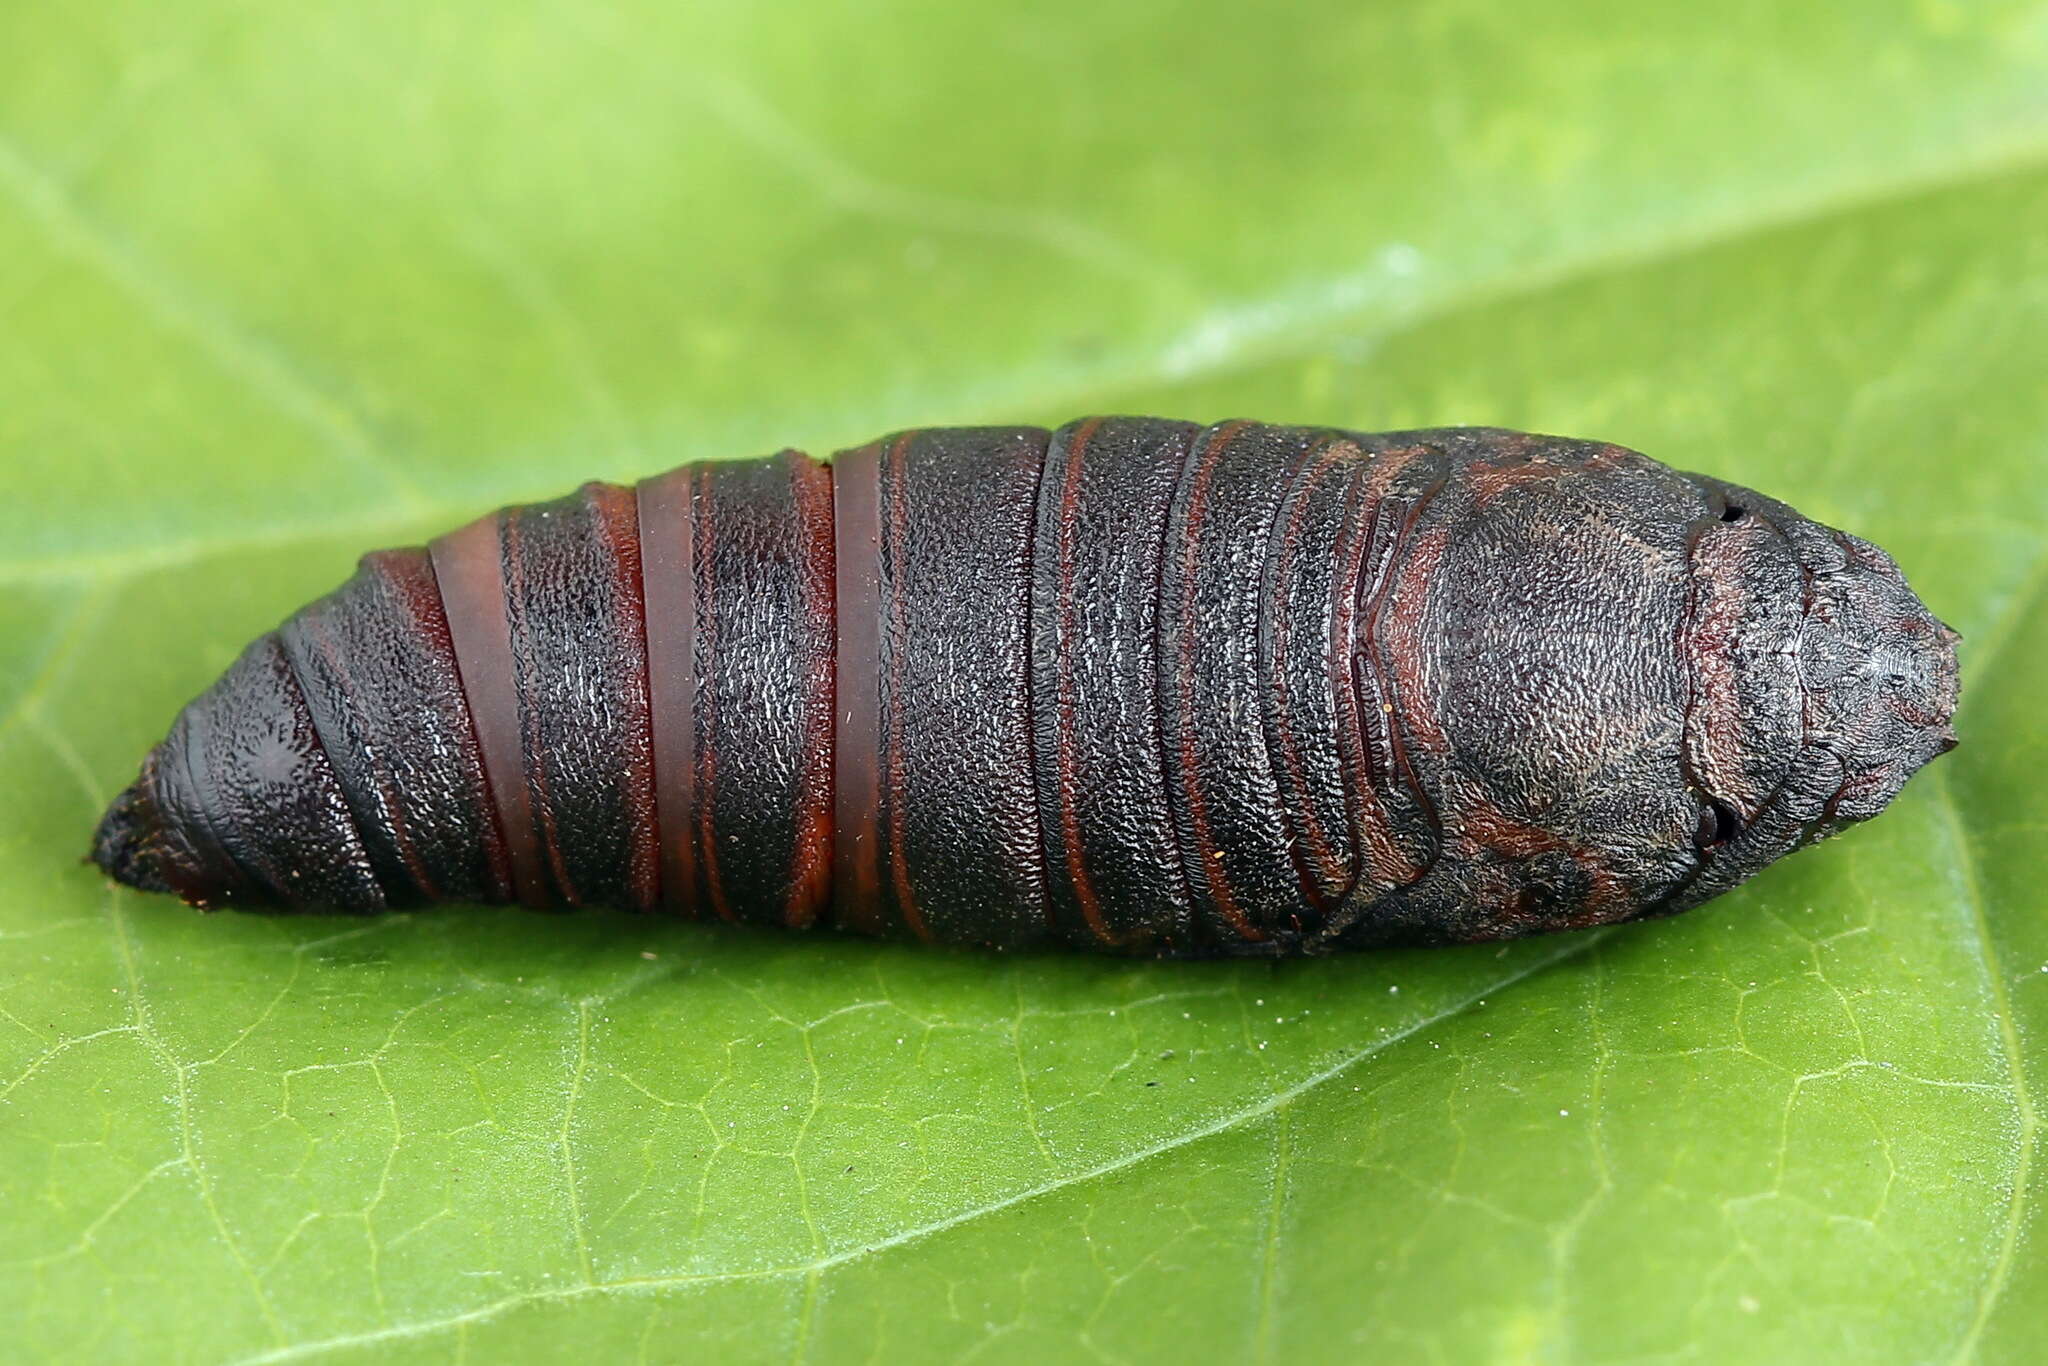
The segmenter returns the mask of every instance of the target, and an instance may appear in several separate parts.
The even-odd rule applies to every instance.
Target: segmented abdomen
[[[191,707],[157,760],[156,789],[232,862],[252,895],[365,910],[454,899],[614,905],[728,920],[1015,946],[1044,942],[1139,953],[1285,953],[1420,877],[1436,858],[1437,820],[1413,764],[1401,676],[1421,623],[1404,606],[1403,575],[1432,552],[1419,528],[1453,468],[1436,447],[1316,429],[1109,418],[1044,429],[935,429],[905,433],[819,463],[801,454],[686,466],[628,489],[594,483],[559,501],[505,510],[416,549],[369,555],[353,580],[258,642],[218,686],[276,713],[276,744],[257,757],[208,751],[209,705]]]

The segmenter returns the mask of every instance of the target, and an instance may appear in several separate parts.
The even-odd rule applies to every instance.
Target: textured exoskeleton
[[[1096,417],[1063,427],[913,430],[820,462],[798,453],[683,467],[628,489],[595,483],[560,501],[500,511],[421,548],[370,554],[352,580],[258,640],[179,720],[102,822],[93,857],[116,879],[203,905],[370,911],[454,900],[590,905],[1008,947],[1050,944],[1165,956],[1273,954],[1505,937],[1675,913],[1725,891],[1783,854],[1880,810],[1919,766],[1954,743],[1957,637],[1924,609],[1884,552],[1763,497],[1608,445],[1479,428],[1363,433],[1257,424]]]

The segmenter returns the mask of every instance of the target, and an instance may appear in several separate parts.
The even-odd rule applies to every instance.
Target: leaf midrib
[[[1021,412],[1050,413],[1147,384],[1191,382],[1305,354],[1340,332],[1375,345],[1466,312],[1829,219],[1849,217],[1925,195],[1955,192],[2027,177],[2048,170],[2048,136],[2031,129],[1992,138],[1935,169],[1913,171],[1823,193],[1755,204],[1744,214],[1690,221],[1644,240],[1602,242],[1593,250],[1454,286],[1371,327],[1362,324],[1377,309],[1367,303],[1318,317],[1295,301],[1318,294],[1296,282],[1266,297],[1220,305],[1191,320],[1175,335],[1134,360],[1110,362],[1057,390],[975,396],[970,403],[932,406],[990,417]],[[233,535],[169,539],[136,549],[10,558],[0,555],[0,585],[120,579],[232,555],[282,549],[322,540],[381,541],[441,521],[473,515],[491,501],[514,502],[549,496],[559,489],[521,483],[460,498],[433,497],[408,484],[392,505],[355,518],[288,519],[238,528]],[[13,163],[15,174],[0,174],[0,197],[12,198],[47,232],[46,213],[25,200],[20,173],[41,174],[1,137],[0,170]],[[53,181],[36,180],[39,194],[56,195],[71,230],[103,245],[115,240]],[[132,260],[147,278],[163,278],[160,269],[140,262],[126,246],[109,246],[84,258],[104,271],[104,258]],[[1228,333],[1226,345],[1204,345],[1195,363],[1171,364],[1169,358],[1189,350],[1188,338]],[[1259,318],[1258,326],[1232,329],[1230,319]],[[1324,277],[1332,283],[1355,278],[1357,269]],[[128,286],[128,271],[108,274],[115,284]]]

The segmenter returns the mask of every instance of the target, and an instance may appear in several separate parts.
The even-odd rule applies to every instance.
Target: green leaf
[[[747,1361],[2031,1361],[2048,1301],[2041,1111],[2048,1098],[2048,734],[2037,683],[2048,670],[2048,11],[2035,0],[1661,6],[1402,0],[1376,5],[798,3],[784,6],[97,3],[0,8],[0,1319],[24,1359],[192,1362],[627,1359]],[[1089,408],[1390,426],[1478,421],[1607,438],[1762,487],[1892,548],[1931,604],[1968,634],[1963,743],[1878,821],[1679,921],[1517,945],[1267,967],[988,958],[587,917],[455,911],[373,922],[212,917],[109,889],[78,861],[96,813],[172,716],[251,636],[344,575],[354,554],[579,482],[796,443],[823,451],[915,422],[1065,419]]]

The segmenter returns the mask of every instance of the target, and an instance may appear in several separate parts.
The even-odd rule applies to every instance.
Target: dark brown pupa
[[[1145,955],[1270,955],[1507,937],[1677,913],[1731,888],[1783,854],[1879,812],[1919,766],[1953,745],[1957,636],[1925,610],[1884,552],[1765,497],[1608,445],[1481,428],[1365,433],[1256,424],[1094,417],[1062,427],[908,431],[820,462],[798,453],[683,467],[629,489],[592,483],[567,499],[495,513],[421,548],[370,554],[352,580],[261,638],[181,716],[101,822],[92,857],[119,881],[211,906],[370,912],[452,900],[585,905],[1003,947],[1051,944]]]

